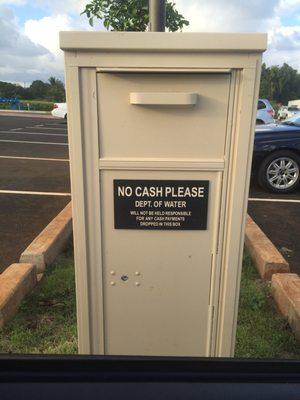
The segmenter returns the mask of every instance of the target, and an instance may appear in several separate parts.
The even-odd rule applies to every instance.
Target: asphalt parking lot
[[[274,194],[266,192],[259,188],[255,181],[252,181],[250,189],[248,207],[248,213],[270,239],[290,264],[291,271],[300,274],[300,187],[295,192],[288,194]]]
[[[48,117],[4,115],[1,112],[0,117],[0,234],[1,238],[0,245],[0,272],[13,262],[17,262],[21,253],[41,231],[70,200],[70,184],[69,175],[67,123],[63,120]]]
[[[67,126],[66,121],[49,117],[3,115],[1,112],[0,117],[0,261],[0,272],[13,262],[17,262],[21,253],[41,231],[70,200],[70,191]],[[268,193],[260,189],[256,183],[252,180],[249,196],[248,213],[278,248],[289,262],[293,272],[300,273],[300,189],[291,194],[281,195]]]

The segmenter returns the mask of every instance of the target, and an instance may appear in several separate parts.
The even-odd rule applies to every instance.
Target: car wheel
[[[258,174],[258,181],[261,187],[270,191],[278,193],[286,193],[290,192],[294,190],[298,187],[299,183],[300,175],[300,157],[296,154],[291,151],[278,151],[268,156],[262,163],[259,169]]]
[[[260,119],[256,119],[256,125],[263,125],[264,123],[264,121]]]

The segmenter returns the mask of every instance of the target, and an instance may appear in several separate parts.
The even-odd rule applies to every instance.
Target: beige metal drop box
[[[119,355],[232,356],[234,349],[245,220],[262,52],[266,49],[267,37],[263,34],[127,33],[62,32],[60,38],[61,47],[65,53],[76,272],[79,349],[81,353]]]

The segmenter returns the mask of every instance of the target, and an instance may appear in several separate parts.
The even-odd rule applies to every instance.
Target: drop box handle
[[[130,104],[137,105],[181,105],[185,106],[194,105],[197,103],[197,93],[166,92],[162,93],[154,92],[130,92]]]

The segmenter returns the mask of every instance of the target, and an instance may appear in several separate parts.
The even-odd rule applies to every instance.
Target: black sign
[[[193,180],[189,181],[175,180],[114,180],[114,219],[115,229],[170,230],[207,230],[207,217],[209,186],[209,181],[199,181]]]

